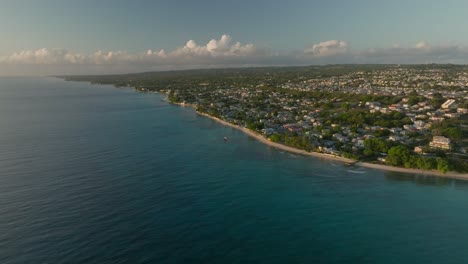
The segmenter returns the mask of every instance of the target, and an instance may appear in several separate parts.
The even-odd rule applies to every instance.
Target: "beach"
[[[390,166],[381,164],[376,164],[364,162],[361,162],[333,155],[315,152],[307,152],[307,151],[291,147],[271,141],[265,138],[265,137],[250,130],[209,115],[204,113],[197,112],[197,114],[211,119],[226,126],[234,128],[243,132],[251,137],[256,139],[261,142],[269,146],[292,153],[320,158],[337,161],[345,163],[351,163],[355,166],[381,170],[413,174],[436,176],[452,178],[466,180],[468,180],[468,174],[459,173],[455,172],[450,172],[443,173],[439,171],[435,170],[424,170]],[[183,104],[176,104],[178,105],[187,106],[189,105]]]
[[[198,114],[209,118],[222,124],[239,130],[265,144],[272,147],[293,153],[298,154],[310,156],[320,158],[324,158],[348,163],[355,163],[356,161],[354,160],[332,155],[315,152],[307,152],[307,151],[291,147],[271,141],[267,139],[261,135],[254,132],[246,128],[235,125],[228,122],[212,116],[203,113],[197,112]]]

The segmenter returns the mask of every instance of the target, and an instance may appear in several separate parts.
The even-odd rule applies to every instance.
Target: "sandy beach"
[[[328,154],[319,153],[315,152],[307,152],[307,151],[291,147],[281,144],[273,142],[258,134],[246,128],[235,125],[215,117],[213,117],[207,114],[197,112],[198,114],[209,118],[222,124],[239,130],[254,138],[263,143],[275,148],[290,152],[292,153],[322,158],[344,162],[350,162],[354,163],[354,160],[348,159],[341,157]]]
[[[410,169],[399,167],[395,167],[381,164],[377,164],[362,162],[357,162],[354,160],[328,154],[313,152],[309,152],[270,141],[261,135],[254,132],[246,128],[235,125],[215,117],[211,116],[207,114],[197,112],[198,114],[211,119],[222,124],[239,130],[263,143],[275,148],[297,154],[332,160],[347,163],[347,162],[354,163],[354,166],[358,166],[368,168],[390,171],[405,173],[415,174],[436,176],[452,178],[466,180],[468,180],[468,174],[453,172],[442,173],[442,172],[435,170],[428,170]]]

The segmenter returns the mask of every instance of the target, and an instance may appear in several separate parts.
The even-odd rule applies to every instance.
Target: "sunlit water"
[[[270,148],[233,129],[196,115],[193,110],[167,104],[161,95],[137,93],[129,89],[64,81],[52,78],[0,78],[0,264],[17,263],[468,263],[468,183],[450,179],[385,172],[360,168],[346,168],[339,163],[291,154]],[[224,135],[231,139],[224,143]]]

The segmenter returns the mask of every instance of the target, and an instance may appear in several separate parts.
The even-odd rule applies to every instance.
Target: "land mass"
[[[337,65],[298,67],[223,69],[178,71],[119,75],[93,76],[59,76],[68,80],[83,81],[129,87],[144,92],[158,92],[166,94],[169,101],[173,103],[192,106],[199,113],[240,130],[271,146],[300,154],[330,158],[361,166],[411,173],[432,174],[462,178],[468,178],[468,67],[463,65]]]
[[[226,126],[228,126],[241,131],[246,134],[269,146],[292,153],[324,159],[338,161],[346,164],[346,166],[356,166],[382,170],[414,174],[429,175],[453,178],[465,180],[468,180],[468,174],[450,171],[451,172],[443,172],[436,170],[426,170],[398,167],[380,164],[365,162],[358,162],[355,160],[334,155],[316,152],[310,152],[271,141],[266,138],[262,135],[244,127],[239,126],[209,115],[205,113],[197,112],[200,115],[211,119]],[[177,104],[177,105],[193,107],[193,105],[181,104]]]

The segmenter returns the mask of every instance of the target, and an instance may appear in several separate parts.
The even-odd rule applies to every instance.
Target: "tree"
[[[371,139],[367,139],[364,141],[364,145],[365,149],[364,150],[364,154],[367,156],[373,156],[378,154],[379,153],[386,153],[388,150],[389,146],[388,142],[382,139],[377,138],[373,138]]]
[[[331,101],[328,102],[323,105],[323,109],[330,110],[328,109],[333,109],[333,102],[329,102]]]
[[[390,135],[390,131],[386,129],[382,130],[377,130],[373,132],[373,135],[377,137],[386,137]]]
[[[247,123],[246,127],[251,130],[260,130],[264,128],[264,124],[263,123],[252,120],[248,120]]]
[[[437,158],[437,168],[440,172],[445,173],[449,170],[449,164],[447,160],[443,158]]]
[[[435,159],[430,157],[426,158],[420,157],[418,157],[416,162],[417,168],[427,170],[434,169],[437,167],[437,163]]]
[[[206,112],[206,110],[203,106],[199,105],[196,109],[197,112],[204,113]]]
[[[436,108],[440,108],[440,106],[444,103],[444,99],[440,93],[435,93],[434,92],[433,97],[431,101],[431,105]]]
[[[413,96],[409,97],[407,104],[408,103],[409,105],[413,105],[418,103],[420,102],[420,98],[417,96]]]
[[[408,95],[408,96],[412,96],[413,97],[418,96],[418,93],[413,89]]]
[[[393,147],[388,151],[388,155],[386,158],[386,163],[390,165],[396,166],[400,166],[405,164],[405,163],[410,161],[410,159],[411,155],[409,149],[404,146],[400,145],[400,146]]]
[[[350,104],[347,102],[345,102],[341,104],[341,106],[344,111],[348,111],[350,108]]]
[[[442,133],[446,136],[452,140],[457,140],[462,139],[463,135],[463,130],[459,127],[452,127],[445,129],[446,130]]]
[[[274,133],[276,134],[271,135],[269,139],[271,140],[269,141],[276,142],[281,142],[283,140],[283,136],[280,134],[278,133]]]

